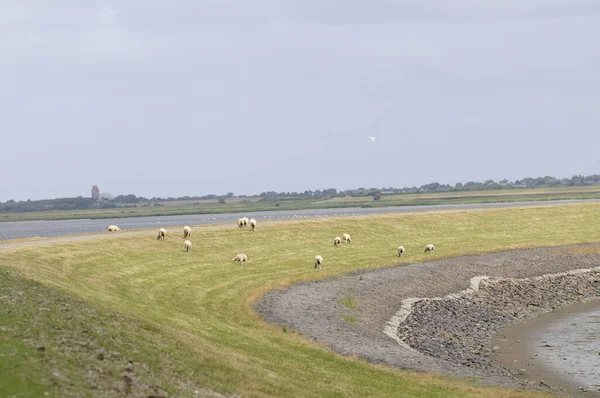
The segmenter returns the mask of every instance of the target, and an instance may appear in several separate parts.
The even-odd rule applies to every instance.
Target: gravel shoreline
[[[600,244],[565,246],[505,251],[424,262],[350,273],[323,281],[301,283],[282,291],[270,291],[254,307],[267,321],[289,327],[343,355],[355,355],[371,362],[423,372],[470,378],[482,383],[511,387],[529,387],[543,389],[547,386],[527,382],[518,378],[514,372],[492,359],[494,337],[502,328],[568,305],[600,297],[600,257]],[[585,272],[568,272],[574,270],[589,270]],[[490,278],[473,279],[482,275]],[[396,336],[389,333],[395,329]]]
[[[581,302],[583,298],[600,298],[600,268],[592,268],[584,272],[551,274],[541,277],[520,279],[508,278],[497,278],[482,280],[478,290],[463,294],[459,297],[436,300],[424,300],[414,303],[410,314],[399,326],[397,332],[400,339],[411,347],[422,353],[466,366],[484,369],[490,373],[511,376],[512,372],[491,358],[494,350],[490,343],[497,332],[504,327],[534,318],[541,314],[566,306]],[[438,319],[445,319],[442,324]]]

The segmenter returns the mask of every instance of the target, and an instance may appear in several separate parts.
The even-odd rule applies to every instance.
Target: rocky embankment
[[[492,373],[511,377],[510,371],[492,359],[492,352],[494,348],[491,343],[495,334],[502,328],[556,309],[593,298],[600,298],[600,268],[579,272],[569,272],[524,279],[506,278],[481,279],[478,290],[467,292],[459,296],[432,300],[422,300],[412,304],[412,311],[398,327],[398,337],[411,347],[424,354],[469,367],[484,369]]]

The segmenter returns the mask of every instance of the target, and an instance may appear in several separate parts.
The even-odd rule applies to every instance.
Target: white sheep
[[[244,217],[242,218],[243,222],[243,226],[246,226],[248,224],[249,220],[247,217]]]
[[[344,233],[342,237],[342,240],[347,243],[350,244],[351,242],[351,236],[349,234],[345,233]]]
[[[425,248],[424,253],[428,253],[436,251],[435,250],[435,246],[432,244],[427,244]]]
[[[183,231],[183,238],[189,238],[191,235],[192,230],[191,229],[189,226],[184,226]]]
[[[157,240],[161,240],[164,241],[166,237],[167,231],[163,228],[158,229]]]
[[[255,231],[257,223],[255,219],[250,219],[249,222],[250,226],[252,231]]]
[[[239,254],[238,254],[232,259],[232,263],[237,262],[243,263],[247,263],[248,261],[247,255],[242,253]]]
[[[397,250],[398,252],[398,256],[401,257],[402,257],[405,251],[405,250],[404,246],[398,246]]]
[[[333,243],[336,248],[341,242],[342,242],[340,237],[335,237]]]
[[[115,225],[109,225],[108,230],[110,232],[118,232],[122,230],[117,226]]]
[[[192,248],[192,244],[191,241],[187,240],[185,240],[184,243],[184,248],[186,252],[190,252]]]
[[[323,261],[323,257],[319,255],[318,254],[315,258],[314,268],[318,268],[320,269],[322,265]]]
[[[243,218],[242,220],[241,218],[237,220],[237,223],[238,227],[242,228],[244,225],[244,223]]]

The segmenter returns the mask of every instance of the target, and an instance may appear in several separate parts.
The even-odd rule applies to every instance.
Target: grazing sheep
[[[237,262],[243,263],[247,263],[248,261],[247,255],[242,253],[239,254],[238,254],[232,259],[232,263]]]
[[[184,226],[183,231],[183,238],[189,238],[191,236],[191,232],[192,232],[190,227],[188,226]]]
[[[249,220],[247,217],[244,217],[242,218],[243,222],[243,226],[246,226],[248,224]]]
[[[350,244],[351,242],[351,238],[349,234],[345,233],[344,233],[342,237],[342,240],[347,243]]]
[[[342,242],[340,237],[335,237],[333,243],[336,248],[341,242]]]
[[[161,240],[163,241],[165,240],[167,231],[163,228],[158,229],[157,240]]]
[[[190,252],[192,248],[192,244],[191,241],[187,240],[185,240],[184,243],[184,248],[186,252]]]
[[[257,223],[255,219],[250,219],[249,222],[250,226],[252,231],[256,231],[255,230]]]
[[[237,220],[237,223],[238,227],[242,228],[244,225],[244,223],[243,218],[242,220],[241,218]]]
[[[424,253],[428,253],[436,251],[435,250],[435,246],[432,244],[427,244],[425,248]]]
[[[122,230],[117,226],[115,225],[109,225],[108,230],[110,232],[118,232]]]
[[[397,249],[398,253],[398,256],[401,257],[402,257],[405,251],[405,248],[403,246],[399,246]]]
[[[322,256],[318,255],[315,258],[314,268],[318,268],[320,269],[323,262],[323,260]]]

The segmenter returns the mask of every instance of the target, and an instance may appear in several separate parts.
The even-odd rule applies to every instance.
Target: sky
[[[174,0],[84,1],[74,0],[3,0],[0,4],[0,201],[91,195],[91,186],[98,185],[101,192],[156,197],[234,193],[251,195],[267,191],[299,191],[329,188],[343,189],[418,186],[435,181],[444,183],[525,178],[549,175],[560,178],[580,174],[599,174],[600,134],[600,2],[567,0],[373,0],[368,2],[356,0]]]

